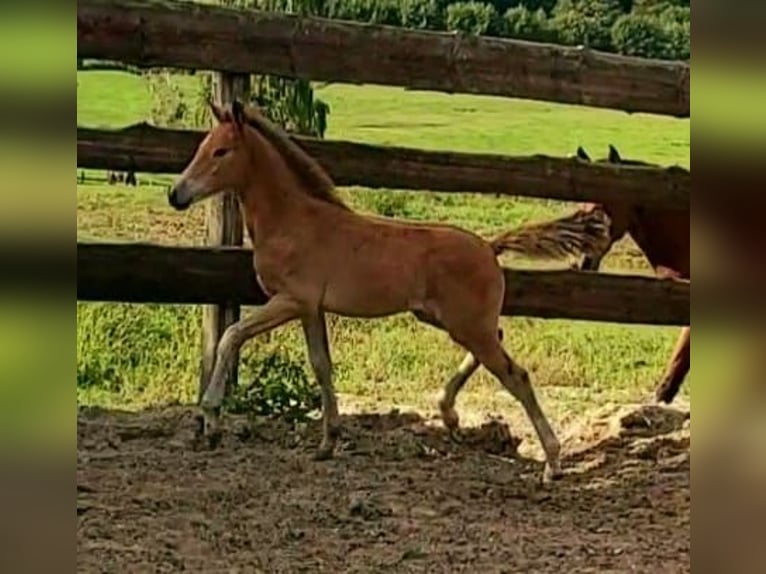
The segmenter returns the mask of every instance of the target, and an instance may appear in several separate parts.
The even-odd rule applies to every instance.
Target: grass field
[[[690,121],[533,102],[412,92],[389,88],[330,85],[317,91],[332,106],[327,137],[425,148],[498,153],[570,155],[581,144],[594,156],[602,156],[611,142],[626,156],[664,164],[690,165]],[[528,371],[556,427],[587,408],[606,403],[641,400],[651,392],[675,341],[678,329],[583,322],[505,318],[506,348]],[[193,401],[199,365],[200,313],[197,307],[179,307],[78,304],[78,401],[126,407]],[[412,407],[431,413],[442,386],[460,360],[462,354],[444,335],[405,316],[375,321],[332,319],[332,346],[342,407]],[[170,178],[138,174],[143,186],[137,189],[90,183],[78,186],[78,239],[151,241],[172,244],[200,244],[203,235],[202,206],[180,215],[167,208],[163,188]],[[354,209],[384,212],[407,218],[455,223],[487,235],[530,220],[566,212],[569,205],[545,201],[500,199],[469,195],[374,192],[352,189],[342,191]],[[151,102],[144,82],[138,77],[117,73],[78,74],[78,125],[116,127],[147,119]],[[482,372],[467,388],[457,405],[466,419],[497,413],[519,421],[519,409],[496,382]],[[298,328],[290,326],[248,345],[240,367],[244,380],[264,354],[276,352],[301,362],[305,353]],[[607,261],[606,268],[614,271],[649,272],[631,241],[623,241]],[[507,265],[528,265],[525,261],[507,259]],[[519,432],[531,432],[525,421]]]

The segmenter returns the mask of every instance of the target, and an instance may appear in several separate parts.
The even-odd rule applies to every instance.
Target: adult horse
[[[614,243],[623,237],[626,233],[630,235],[645,255],[659,278],[690,279],[690,211],[645,207],[616,199],[605,203],[587,203],[582,206],[583,212],[590,213],[601,211],[607,214],[611,221],[610,239],[602,252],[584,257],[580,267],[584,270],[598,270],[602,260]],[[664,374],[655,391],[656,400],[670,404],[676,396],[690,368],[690,326],[682,329]],[[599,162],[629,165],[651,165],[640,161],[623,159],[615,147],[610,144],[608,158]],[[577,148],[577,158],[590,163],[590,157],[582,147]]]
[[[225,190],[233,190],[239,197],[246,226],[252,242],[257,281],[270,297],[267,303],[228,328],[221,339],[211,380],[201,399],[205,434],[214,447],[220,435],[219,418],[226,378],[237,351],[246,340],[293,320],[301,320],[311,364],[321,389],[323,438],[314,458],[327,459],[333,455],[339,427],[324,312],[355,317],[381,317],[409,311],[422,321],[443,329],[470,354],[464,363],[481,363],[523,404],[546,454],[545,477],[560,477],[559,442],[536,399],[527,372],[510,358],[500,343],[498,323],[505,292],[504,276],[496,256],[506,250],[547,257],[600,253],[608,239],[609,220],[600,212],[583,213],[505,233],[491,242],[453,226],[404,222],[354,213],[336,196],[332,180],[319,164],[258,111],[236,101],[226,110],[211,104],[216,122],[169,193],[169,203],[178,210]],[[459,420],[454,408],[455,395],[469,374],[463,368],[446,386],[440,406],[445,426],[454,431]]]

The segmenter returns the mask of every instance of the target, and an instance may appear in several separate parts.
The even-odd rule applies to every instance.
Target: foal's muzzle
[[[179,188],[183,186],[183,183],[175,186],[169,191],[168,196],[168,202],[175,210],[182,211],[188,208],[191,204],[191,198],[182,198],[185,194]]]

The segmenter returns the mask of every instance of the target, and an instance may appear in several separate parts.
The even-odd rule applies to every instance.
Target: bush
[[[612,42],[615,50],[622,54],[650,58],[664,58],[667,52],[669,41],[668,35],[656,18],[642,14],[628,14],[620,17],[615,23],[612,30]]]
[[[484,2],[493,6],[498,15],[502,15],[509,9],[513,7],[517,6],[521,4],[520,0],[484,0]],[[454,3],[453,1],[446,0],[445,6],[445,10],[447,5]]]
[[[637,13],[657,15],[669,8],[671,9],[678,8],[689,7],[689,2],[684,2],[681,0],[633,0],[632,12]]]
[[[555,41],[555,33],[549,24],[545,11],[541,8],[534,12],[523,6],[517,6],[507,10],[504,15],[504,35],[511,38],[542,42],[550,42]]]
[[[633,9],[634,4],[634,0],[618,0],[620,5],[621,11],[626,14],[631,12]]]
[[[662,9],[655,13],[665,26],[675,23],[680,24],[690,24],[690,9],[691,8],[671,5],[665,5]]]
[[[655,4],[651,10],[644,9],[621,17],[616,21],[612,31],[612,39],[614,47],[619,53],[651,58],[687,60],[690,56],[690,29],[689,12],[687,8],[669,5],[662,5],[655,11]]]
[[[443,0],[399,0],[399,18],[401,25],[407,28],[436,30],[443,29],[445,24],[444,20],[445,6]]]
[[[446,12],[446,25],[448,30],[453,31],[459,31],[471,35],[486,35],[497,31],[499,19],[497,12],[492,5],[480,2],[470,1],[468,2],[459,2],[449,5]]]
[[[660,25],[664,28],[667,38],[667,49],[665,55],[666,59],[673,59],[688,60],[690,57],[690,8],[676,5],[667,5],[658,14]]]
[[[301,364],[274,352],[256,363],[251,369],[249,378],[253,381],[247,385],[242,384],[237,387],[225,398],[224,407],[227,411],[237,414],[244,414],[260,416],[278,416],[289,421],[301,421],[306,419],[309,413],[321,407],[321,394],[318,386],[310,382]]]
[[[667,59],[690,60],[690,22],[684,23],[677,23],[665,29],[668,37],[668,50],[666,55]]]
[[[556,5],[558,0],[511,0],[510,5],[513,6],[517,5],[525,8],[531,12],[536,12],[541,9],[546,13],[546,15],[550,14]]]
[[[397,0],[328,0],[325,9],[328,18],[354,21],[368,23],[397,26],[402,25],[400,7]]]
[[[582,45],[601,50],[608,51],[612,49],[612,28],[616,20],[622,14],[619,2],[615,0],[560,0],[553,12],[552,24],[559,42],[571,45]]]

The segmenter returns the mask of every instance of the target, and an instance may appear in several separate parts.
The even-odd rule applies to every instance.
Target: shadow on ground
[[[310,457],[320,437],[317,423],[297,427],[280,422],[228,417],[226,437],[216,452],[192,449],[196,412],[188,407],[134,413],[81,409],[78,415],[78,572],[367,572],[476,572],[690,572],[690,521],[689,436],[687,412],[645,406],[595,414],[569,430],[564,437],[566,477],[553,485],[540,484],[542,463],[517,456],[518,441],[501,421],[491,421],[479,428],[465,429],[462,444],[453,443],[439,424],[408,413],[345,416],[339,454],[332,462],[313,462]]]

